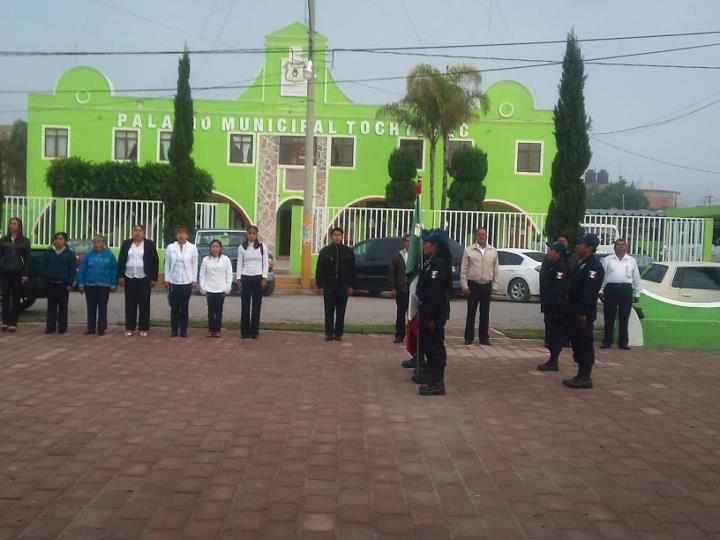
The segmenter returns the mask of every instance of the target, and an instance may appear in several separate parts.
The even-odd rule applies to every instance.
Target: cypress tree
[[[195,227],[195,191],[194,187],[195,165],[191,155],[193,144],[193,104],[189,80],[190,76],[190,61],[187,48],[179,61],[178,70],[177,92],[174,101],[174,123],[168,155],[171,168],[171,180],[165,191],[163,199],[165,203],[165,238],[167,242],[173,242],[175,226],[182,225],[187,227],[191,235]]]
[[[563,233],[572,239],[583,233],[581,225],[585,211],[585,185],[583,181],[583,175],[590,162],[591,156],[588,134],[590,122],[585,112],[584,93],[585,76],[583,58],[573,30],[568,36],[561,81],[559,87],[559,99],[554,111],[554,121],[557,150],[552,166],[552,173],[550,182],[552,194],[545,228],[547,236],[552,239]]]
[[[388,172],[390,180],[386,187],[386,201],[389,208],[413,208],[416,200],[416,183],[413,179],[417,173],[417,165],[415,155],[411,150],[399,148],[392,152],[388,160]]]
[[[487,154],[477,147],[463,147],[454,151],[450,164],[449,173],[453,180],[448,190],[449,204],[449,210],[465,210],[480,211],[486,194],[486,188],[483,183],[488,171],[488,161]]]

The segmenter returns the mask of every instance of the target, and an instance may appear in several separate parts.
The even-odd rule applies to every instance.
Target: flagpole
[[[421,332],[421,328],[419,302],[418,301],[417,320],[416,345],[416,362],[414,375],[416,380],[419,380],[421,372],[421,362],[422,358],[420,332]],[[418,207],[418,223],[422,223],[422,179],[420,175],[418,178],[419,189],[417,205]],[[416,270],[419,265],[420,271],[416,273],[419,281],[419,276],[422,271],[423,258],[422,247],[422,241],[417,251]]]

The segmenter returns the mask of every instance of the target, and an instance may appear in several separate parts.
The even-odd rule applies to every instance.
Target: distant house
[[[671,208],[677,208],[677,204],[680,193],[676,191],[656,189],[639,189],[646,197],[649,204],[648,209],[661,210]]]

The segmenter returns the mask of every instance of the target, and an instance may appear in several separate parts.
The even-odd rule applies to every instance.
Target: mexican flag
[[[407,314],[407,336],[406,347],[409,353],[414,356],[417,354],[418,344],[418,335],[417,331],[418,321],[418,299],[416,292],[418,277],[418,273],[417,269],[421,267],[423,261],[421,236],[422,232],[421,217],[421,188],[422,184],[421,177],[418,177],[416,196],[416,201],[407,259],[406,268],[406,276],[408,284],[409,300]]]

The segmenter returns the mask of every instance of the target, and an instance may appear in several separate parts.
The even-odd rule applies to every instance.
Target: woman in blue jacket
[[[87,330],[84,335],[96,334],[103,336],[107,328],[107,308],[110,292],[115,292],[117,288],[117,261],[114,255],[106,246],[104,237],[97,234],[93,240],[93,250],[86,253],[81,262],[77,275],[77,284],[80,293],[85,295],[87,307]]]

